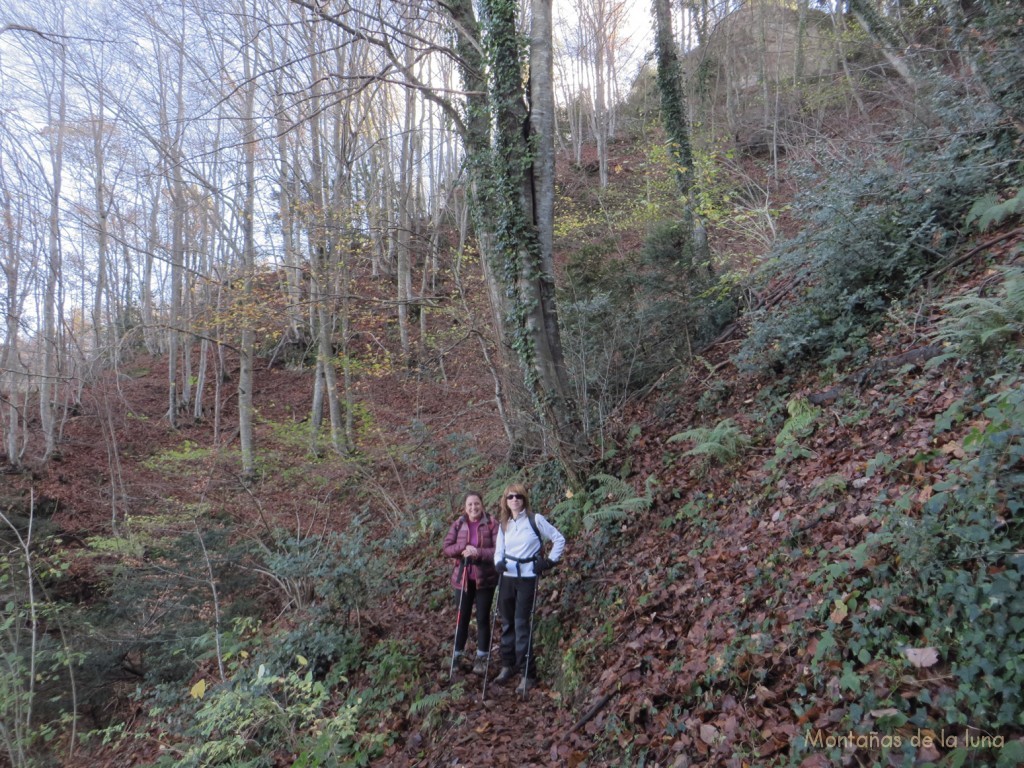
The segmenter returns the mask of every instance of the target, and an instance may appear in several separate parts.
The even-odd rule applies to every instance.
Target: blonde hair
[[[503,530],[507,530],[507,524],[511,517],[511,511],[508,506],[507,497],[510,494],[517,494],[522,496],[524,501],[523,509],[526,510],[529,506],[529,501],[525,486],[518,483],[514,483],[507,486],[501,495],[499,509],[499,522]]]

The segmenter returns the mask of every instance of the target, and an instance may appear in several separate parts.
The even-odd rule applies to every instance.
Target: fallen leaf
[[[191,687],[190,694],[193,698],[198,699],[204,698],[207,685],[205,679],[201,679]]]
[[[956,458],[964,458],[965,453],[960,442],[952,441],[945,444],[939,449],[945,454],[952,455]]]
[[[938,651],[933,647],[927,647],[923,648],[905,648],[904,653],[907,658],[915,668],[927,668],[936,664],[939,659]]]
[[[834,599],[834,607],[830,615],[831,620],[837,624],[842,623],[848,615],[848,606],[839,598]]]
[[[718,730],[711,724],[702,724],[699,729],[700,739],[706,744],[710,746],[716,742],[718,734]]]

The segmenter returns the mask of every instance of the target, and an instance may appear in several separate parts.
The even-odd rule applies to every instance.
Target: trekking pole
[[[535,575],[534,594],[532,597],[528,640],[524,664],[522,686],[523,689],[522,698],[525,702],[529,688],[528,679],[530,666],[530,659],[532,648],[532,638],[533,632],[534,616],[539,595],[539,590],[540,574],[536,572],[536,565],[535,568]]]
[[[490,643],[485,664],[485,670],[482,691],[481,700],[486,700],[486,693],[489,674],[489,664],[494,643],[496,621],[498,612],[498,605],[500,594],[501,584],[504,573],[500,572],[498,582],[495,592],[495,596],[493,601],[492,614],[490,621],[492,630]],[[479,615],[477,619],[479,622]]]
[[[455,636],[453,639],[453,647],[449,677],[450,682],[453,677],[455,664],[457,639],[460,625],[463,605],[467,583],[467,558],[463,557],[460,565],[461,571],[460,586],[457,610],[457,616],[455,632]]]

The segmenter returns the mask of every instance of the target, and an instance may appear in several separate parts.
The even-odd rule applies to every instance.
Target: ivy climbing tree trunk
[[[707,235],[693,208],[691,194],[694,181],[694,164],[683,78],[672,22],[670,0],[654,0],[656,35],[657,81],[661,97],[662,113],[675,171],[676,180],[682,202],[682,211],[679,223],[684,236],[680,258],[690,269],[703,270],[711,268]]]
[[[486,114],[487,122],[472,126],[467,144],[471,168],[475,169],[476,224],[487,277],[506,347],[512,351],[539,424],[538,439],[512,447],[519,453],[545,452],[556,456],[575,482],[583,459],[583,443],[575,406],[569,392],[555,302],[553,248],[554,160],[554,99],[550,0],[533,0],[528,77],[518,17],[519,4],[512,0],[485,0],[481,3],[483,28],[484,72],[488,73],[486,104],[471,104],[471,119]],[[470,72],[466,90],[481,86]],[[531,430],[520,427],[518,438],[533,436]],[[483,134],[486,126],[493,126],[493,133]]]
[[[554,182],[551,0],[531,0],[532,23],[529,41],[533,56],[527,59],[519,0],[446,0],[435,4],[455,38],[455,54],[463,81],[464,110],[449,101],[444,89],[435,89],[419,79],[395,41],[392,21],[381,16],[377,10],[352,15],[328,13],[328,7],[305,0],[290,0],[323,21],[379,48],[387,61],[386,70],[402,72],[406,86],[416,88],[424,98],[440,106],[462,133],[471,180],[474,226],[504,365],[522,382],[523,400],[517,400],[508,386],[510,419],[514,436],[513,454],[545,453],[557,457],[575,482],[585,460],[585,447],[574,400],[570,396],[556,310],[552,248]],[[381,31],[372,33],[352,23],[351,18],[379,23]]]
[[[670,0],[654,0],[656,31],[657,81],[661,97],[662,115],[670,147],[670,155],[674,162],[677,185],[682,195],[688,195],[693,179],[693,159],[688,127],[683,78],[672,23]]]

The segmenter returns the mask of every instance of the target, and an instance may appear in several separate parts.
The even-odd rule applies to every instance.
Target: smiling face
[[[483,514],[483,505],[482,500],[477,494],[468,494],[465,500],[464,507],[464,511],[469,520],[473,522],[480,520]]]

